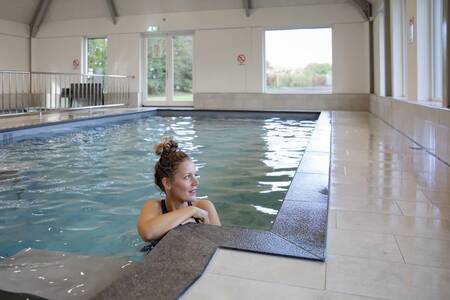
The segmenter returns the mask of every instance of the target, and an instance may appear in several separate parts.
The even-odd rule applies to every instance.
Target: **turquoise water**
[[[297,168],[316,122],[274,118],[266,119],[225,119],[198,117],[151,117],[94,127],[67,134],[28,140],[0,147],[0,256],[7,257],[27,247],[60,251],[76,252],[88,255],[111,255],[136,257],[143,244],[136,231],[136,222],[143,203],[150,198],[160,198],[161,194],[153,183],[153,168],[157,159],[152,150],[163,135],[171,135],[178,141],[183,150],[192,156],[197,166],[200,177],[198,196],[207,197],[214,202],[224,226],[234,226],[258,229],[270,229]]]

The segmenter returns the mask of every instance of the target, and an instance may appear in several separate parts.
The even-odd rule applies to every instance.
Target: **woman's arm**
[[[198,207],[192,206],[182,208],[169,212],[165,214],[161,214],[161,208],[158,201],[147,201],[142,209],[137,225],[137,229],[139,234],[144,241],[159,240],[169,231],[179,225],[194,217],[204,219],[205,222],[209,222],[208,216],[208,212]]]
[[[200,208],[208,212],[209,219],[209,223],[208,224],[214,225],[221,226],[220,218],[219,217],[214,205],[211,201],[207,200],[198,200],[194,202],[196,207]]]

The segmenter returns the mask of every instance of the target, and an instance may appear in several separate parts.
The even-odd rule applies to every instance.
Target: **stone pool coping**
[[[181,296],[202,274],[218,247],[267,254],[324,261],[326,248],[326,232],[328,216],[328,198],[330,167],[331,129],[331,112],[321,112],[311,138],[271,230],[266,231],[192,224],[177,227],[166,235],[142,262],[136,263],[125,270],[121,277],[95,296],[95,299],[115,299],[144,297],[150,299],[172,299]],[[102,116],[87,119],[69,120],[51,124],[41,124],[26,128],[16,128],[12,131],[0,131],[0,141],[16,141],[27,138],[46,129],[52,134],[68,127],[89,126],[99,122],[124,120],[136,117],[136,113],[142,116],[153,115],[194,115],[203,114],[220,116],[229,115],[250,117],[263,116],[291,116],[298,112],[235,112],[161,109],[157,110],[124,113],[120,115]],[[49,125],[53,128],[44,128]]]

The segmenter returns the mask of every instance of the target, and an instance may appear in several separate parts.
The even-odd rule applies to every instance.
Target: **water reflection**
[[[158,158],[153,153],[153,148],[163,135],[172,135],[179,143],[182,149],[192,156],[199,170],[200,182],[199,196],[205,196],[215,203],[224,225],[264,229],[270,228],[301,158],[302,151],[306,146],[314,123],[294,120],[284,120],[275,118],[263,120],[187,117],[152,117],[55,136],[49,138],[28,140],[15,144],[6,145],[1,151],[2,161],[0,169],[15,172],[6,174],[14,179],[3,178],[0,182],[0,255],[7,257],[29,247],[61,251],[69,251],[92,255],[120,255],[136,259],[141,257],[138,251],[143,245],[135,230],[136,220],[144,200],[162,197],[153,182],[153,167]]]

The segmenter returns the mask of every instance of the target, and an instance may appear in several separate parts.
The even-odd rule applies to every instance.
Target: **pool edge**
[[[188,272],[181,266],[173,266],[156,270],[164,273],[157,276],[175,284],[169,288],[160,285],[154,286],[149,284],[146,276],[139,271],[126,275],[95,296],[94,299],[120,299],[124,297],[140,297],[144,296],[148,299],[173,299],[181,296],[200,278],[218,248],[231,249],[266,254],[306,259],[321,262],[325,262],[328,217],[329,197],[330,158],[331,152],[331,127],[332,113],[326,111],[320,113],[316,126],[296,173],[302,176],[306,174],[320,174],[323,180],[317,186],[326,186],[326,195],[320,190],[316,189],[312,192],[318,196],[318,201],[310,201],[311,199],[286,199],[290,190],[299,188],[292,183],[280,209],[281,212],[285,206],[294,203],[297,207],[297,218],[299,212],[309,211],[308,219],[315,216],[319,213],[321,221],[311,227],[299,226],[279,227],[275,226],[281,219],[277,218],[271,230],[267,231],[211,226],[199,226],[194,224],[185,226],[181,226],[173,230],[167,235],[185,234],[200,237],[201,243],[209,244],[213,243],[215,247],[206,254],[198,251],[199,245],[193,247],[175,239],[170,239],[170,247],[165,248],[164,257],[170,257],[173,262],[186,257],[193,257],[205,255],[209,257],[206,263],[191,265],[192,274]],[[313,155],[319,151],[327,160],[328,164],[323,166],[321,170],[309,169],[304,158],[309,154]],[[142,269],[155,268],[154,264],[163,256],[150,254],[142,264],[147,267]],[[268,235],[273,235],[276,243],[283,242],[284,244],[279,244],[279,251],[269,251],[266,246],[273,245],[273,240],[268,239]],[[313,142],[317,139],[323,143],[319,148],[315,150]],[[306,240],[313,243],[305,248],[302,242]],[[181,274],[191,274],[190,279],[178,276]],[[319,243],[313,244],[316,236],[321,236]],[[266,247],[263,251],[259,251],[255,245]],[[286,253],[285,247],[288,243],[291,251]],[[176,289],[176,295],[174,298],[174,289]],[[161,242],[165,244],[165,237]],[[301,253],[304,255],[298,255],[294,253]],[[155,248],[160,247],[159,243]],[[130,280],[131,275],[134,279]]]
[[[178,298],[192,286],[203,273],[209,262],[218,248],[232,249],[257,253],[299,258],[323,262],[325,260],[328,218],[331,142],[331,127],[332,115],[330,111],[306,113],[319,115],[316,126],[281,207],[271,230],[263,231],[246,229],[188,225],[179,227],[171,231],[166,237],[182,234],[188,236],[196,237],[199,243],[194,247],[188,247],[175,238],[169,239],[165,237],[155,249],[169,243],[164,255],[171,257],[172,261],[176,261],[183,249],[183,257],[187,255],[194,256],[202,255],[209,259],[201,261],[195,259],[189,267],[184,269],[173,264],[164,268],[158,269],[154,264],[162,258],[154,251],[120,278],[94,297],[96,299],[121,299],[124,292],[129,297],[134,295],[151,299],[167,299]],[[155,110],[127,112],[120,114],[106,115],[34,125],[18,128],[11,128],[7,130],[0,130],[0,137],[5,142],[5,133],[28,131],[38,128],[53,126],[65,126],[69,123],[77,124],[83,126],[107,118],[112,122],[129,118],[136,118],[135,114],[148,115],[161,115],[157,112],[165,112],[176,113],[177,109],[155,109]],[[177,288],[167,291],[167,286],[160,284],[153,285],[148,282],[149,278],[145,275],[149,268],[159,272],[157,276],[175,284]],[[295,183],[294,178],[300,181],[308,177],[316,177],[320,179],[314,189],[308,191],[302,196],[304,186]],[[257,114],[266,116],[299,114],[303,112],[259,112],[235,111],[246,116]],[[328,164],[324,164],[318,169],[307,163],[310,156],[327,160]],[[180,110],[184,113],[207,114],[211,110]],[[207,245],[205,252],[199,253],[197,249],[203,245]],[[319,216],[320,222],[307,222],[315,217]],[[224,113],[229,114],[234,112],[226,111],[212,111],[217,114]],[[301,196],[287,198],[296,192]],[[320,147],[314,146],[318,140],[322,143]],[[293,217],[296,222],[288,222]],[[185,277],[179,274],[185,274],[190,275]],[[203,229],[209,228],[206,233]],[[300,223],[298,227],[294,223]],[[14,142],[18,139],[13,137]],[[23,139],[28,138],[23,135]]]

